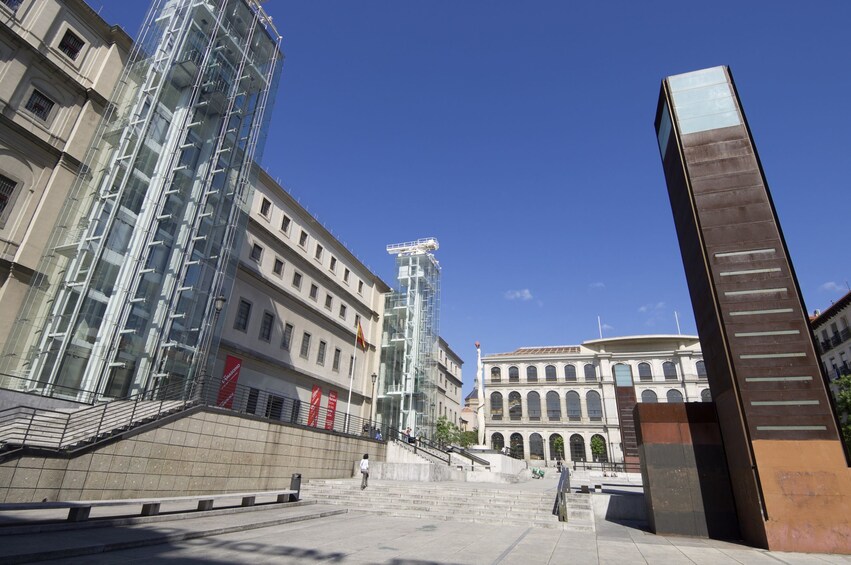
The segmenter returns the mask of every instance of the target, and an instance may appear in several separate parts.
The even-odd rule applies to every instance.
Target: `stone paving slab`
[[[629,526],[607,523],[596,534],[470,523],[452,523],[422,519],[391,518],[353,512],[305,522],[277,525],[102,554],[53,561],[58,564],[113,563],[141,564],[156,561],[172,563],[265,563],[288,564],[329,563],[345,565],[379,564],[390,565],[553,565],[604,563],[623,564],[643,563],[668,565],[673,563],[725,565],[769,564],[774,565],[851,564],[851,556],[825,555],[770,552],[723,541],[657,536]]]

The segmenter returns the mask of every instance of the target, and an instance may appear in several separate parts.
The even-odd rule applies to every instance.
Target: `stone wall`
[[[0,502],[115,499],[154,496],[176,496],[212,493],[269,490],[288,487],[292,473],[301,473],[303,479],[352,477],[352,464],[368,452],[371,458],[379,461],[385,459],[386,447],[383,443],[263,420],[203,407],[155,427],[135,430],[112,442],[98,446],[74,458],[52,457],[20,457],[0,464]]]

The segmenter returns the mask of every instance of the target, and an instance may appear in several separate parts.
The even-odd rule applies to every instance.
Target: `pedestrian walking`
[[[368,485],[369,469],[369,465],[368,454],[364,454],[362,459],[360,463],[360,471],[362,475],[361,490],[365,489]]]

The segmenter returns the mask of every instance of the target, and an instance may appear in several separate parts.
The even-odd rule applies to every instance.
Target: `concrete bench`
[[[241,506],[246,507],[254,505],[257,497],[275,496],[278,503],[298,500],[299,490],[284,489],[270,491],[235,493],[211,494],[191,496],[143,498],[136,499],[101,500],[83,501],[67,501],[28,503],[6,503],[0,504],[0,511],[62,509],[69,508],[68,521],[73,522],[81,522],[87,520],[93,507],[107,507],[127,505],[141,505],[141,516],[153,516],[159,514],[161,503],[197,501],[199,511],[211,510],[216,500],[241,498]]]

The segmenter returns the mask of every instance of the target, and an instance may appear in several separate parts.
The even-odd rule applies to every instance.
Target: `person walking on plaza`
[[[365,489],[368,485],[369,469],[369,465],[368,454],[364,454],[362,459],[360,463],[360,471],[362,475],[361,490]]]

